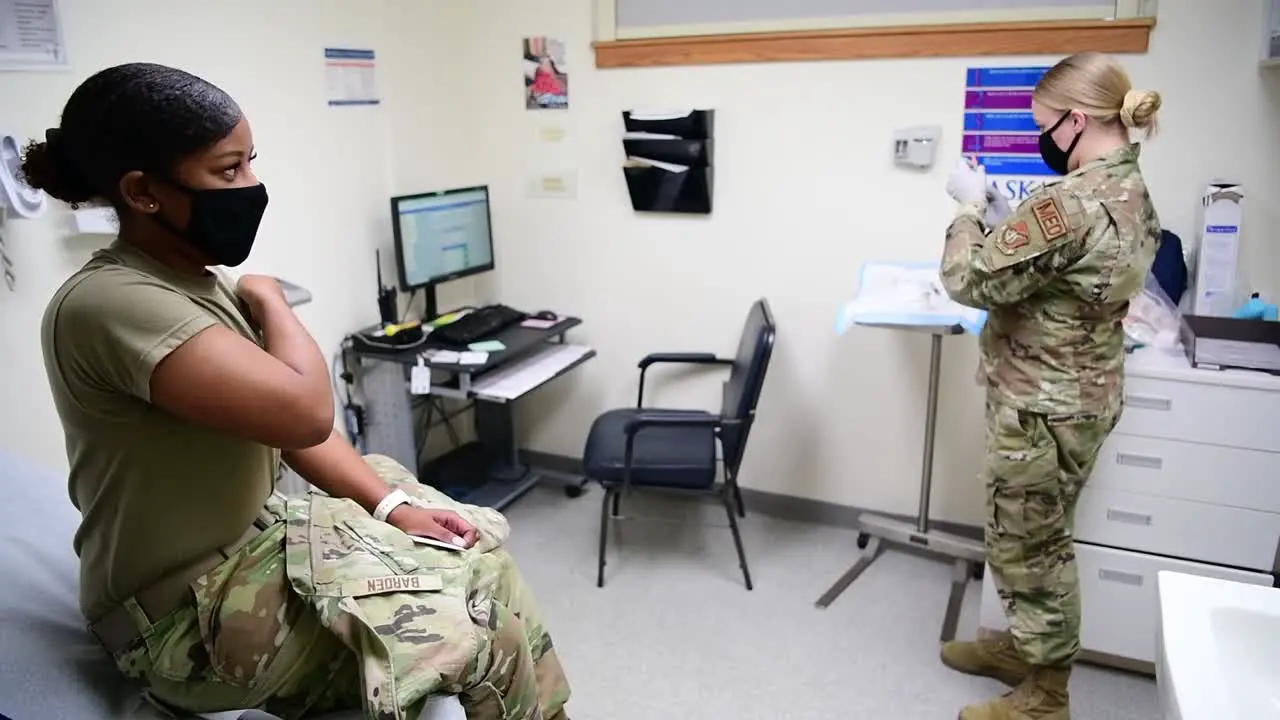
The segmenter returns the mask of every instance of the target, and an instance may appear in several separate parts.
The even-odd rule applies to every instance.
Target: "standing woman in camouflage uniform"
[[[90,627],[125,675],[143,681],[155,705],[188,713],[260,708],[289,719],[337,708],[363,708],[366,719],[415,719],[431,694],[457,694],[472,719],[562,719],[569,688],[530,594],[502,546],[509,528],[498,512],[452,502],[385,457],[361,458],[335,429],[329,365],[270,277],[247,275],[234,283],[219,266],[237,266],[249,256],[268,197],[250,165],[256,154],[249,123],[229,95],[200,78],[159,65],[129,63],[94,74],[73,93],[56,128],[25,150],[22,169],[28,184],[72,205],[105,200],[119,213],[119,237],[58,288],[43,317],[42,342],[47,373],[66,439],[71,499],[83,516],[74,543],[80,562],[80,605]],[[272,491],[281,460],[324,493],[286,500]],[[410,536],[426,536],[458,547],[447,551],[418,543]]]
[[[951,642],[942,647],[942,662],[962,672],[995,677],[1015,688],[999,698],[962,709],[961,720],[1068,720],[1068,678],[1079,648],[1081,606],[1072,532],[1076,501],[1094,466],[1099,449],[1121,414],[1124,358],[1122,321],[1130,301],[1143,287],[1160,238],[1160,224],[1138,166],[1139,146],[1129,138],[1132,129],[1154,130],[1160,95],[1133,90],[1126,72],[1112,57],[1084,52],[1061,61],[1044,75],[1033,93],[1032,107],[1045,163],[1063,176],[1022,202],[1014,212],[989,186],[982,171],[962,161],[948,183],[948,191],[962,206],[947,232],[941,275],[949,296],[962,304],[990,311],[979,341],[986,388],[986,455],[982,472],[987,508],[985,539],[988,561],[1011,628],[1009,634],[977,642]]]

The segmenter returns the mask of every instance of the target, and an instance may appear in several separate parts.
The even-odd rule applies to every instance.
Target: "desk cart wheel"
[[[980,581],[983,579],[985,570],[985,563],[976,562],[971,564],[970,570],[972,579],[976,581]]]
[[[566,485],[564,488],[565,495],[570,498],[579,498],[584,492],[584,484],[578,484],[574,485]]]
[[[869,543],[870,537],[867,533],[859,533],[858,538],[857,536],[856,544],[859,549],[865,549]]]

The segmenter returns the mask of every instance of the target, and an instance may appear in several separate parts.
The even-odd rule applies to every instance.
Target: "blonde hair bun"
[[[1140,91],[1131,89],[1125,94],[1119,118],[1126,128],[1146,129],[1150,135],[1155,130],[1157,114],[1162,104],[1162,98],[1158,92],[1150,91]]]
[[[1160,94],[1152,91],[1133,90],[1129,75],[1116,59],[1103,53],[1089,51],[1075,54],[1061,60],[1044,74],[1033,92],[1033,98],[1048,109],[1063,112],[1069,109],[1077,110],[1105,125],[1121,125],[1128,130],[1143,129],[1149,138],[1156,130],[1156,116],[1162,101]]]

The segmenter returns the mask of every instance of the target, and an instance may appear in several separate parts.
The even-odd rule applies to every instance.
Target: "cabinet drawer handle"
[[[1163,464],[1163,459],[1158,456],[1119,452],[1116,456],[1116,460],[1117,464],[1158,470],[1162,468]]]
[[[1152,410],[1167,411],[1171,409],[1172,399],[1153,396],[1130,394],[1125,395],[1125,404],[1132,407]]]
[[[1140,574],[1106,569],[1099,569],[1098,575],[1100,580],[1119,583],[1133,586],[1140,587],[1144,584],[1144,576]]]
[[[1108,508],[1106,515],[1107,519],[1111,521],[1129,524],[1147,526],[1151,526],[1153,522],[1153,515],[1122,510],[1114,508]]]

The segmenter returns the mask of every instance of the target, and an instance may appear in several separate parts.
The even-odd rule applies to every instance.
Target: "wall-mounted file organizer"
[[[625,131],[623,146],[627,161],[623,168],[633,208],[637,211],[709,214],[712,209],[713,183],[713,110],[691,110],[678,112],[648,113],[623,111]]]

